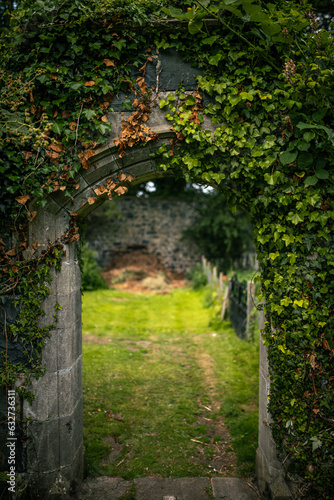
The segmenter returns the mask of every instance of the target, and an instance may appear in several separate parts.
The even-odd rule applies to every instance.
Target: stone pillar
[[[78,263],[75,243],[64,246],[65,254],[60,272],[53,270],[53,278],[49,296],[44,303],[45,316],[41,319],[44,325],[55,323],[51,338],[47,340],[43,353],[43,362],[47,369],[45,375],[33,383],[32,389],[36,396],[32,405],[24,403],[24,417],[31,419],[27,425],[27,444],[26,448],[27,468],[24,478],[28,483],[28,490],[33,498],[46,500],[59,498],[71,491],[82,481],[84,468],[82,390],[82,365],[80,269]],[[29,243],[38,242],[42,250],[47,237],[52,241],[64,233],[68,226],[69,215],[54,202],[50,201],[45,209],[38,214],[29,234]],[[62,309],[55,312],[54,307],[57,301]],[[56,314],[56,322],[52,315]]]
[[[271,417],[267,409],[270,386],[269,367],[267,353],[267,348],[263,344],[262,338],[260,336],[260,358],[259,381],[259,428],[258,447],[256,457],[256,473],[258,485],[263,498],[269,498],[272,500],[287,500],[293,497],[284,479],[284,473],[282,464],[278,461],[277,457],[276,448],[269,425],[271,421]],[[263,328],[264,320],[264,315],[262,312],[262,319],[260,327]]]

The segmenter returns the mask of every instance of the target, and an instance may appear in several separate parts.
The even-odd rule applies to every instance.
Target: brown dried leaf
[[[47,151],[46,150],[45,155],[50,158],[57,159],[59,158],[59,153],[54,151]]]
[[[146,86],[145,85],[145,81],[144,77],[140,76],[142,77],[138,77],[136,80],[136,81],[140,87]]]
[[[103,117],[102,115],[101,121],[106,122],[104,123],[108,123],[108,119],[106,115],[104,115]]]
[[[66,190],[66,186],[61,186],[60,185],[59,190],[64,191]]]
[[[98,187],[94,189],[94,193],[99,196],[108,191],[107,190],[104,186],[98,186]]]
[[[30,198],[30,196],[28,195],[21,195],[23,196],[19,196],[14,199],[20,204],[24,205]]]
[[[114,189],[116,189],[114,188],[118,185],[111,179],[107,179],[107,184],[108,188],[110,191]]]
[[[31,104],[30,109],[31,114],[35,114],[37,110],[36,106],[33,104]]]
[[[61,152],[65,152],[65,149],[62,143],[52,143],[49,145],[49,149],[51,149],[56,152],[60,153]]]
[[[88,149],[78,154],[78,158],[84,169],[87,169],[91,167],[91,162],[90,164],[89,158],[95,155],[95,153],[93,149]]]
[[[53,80],[57,80],[58,76],[57,74],[50,74],[51,79]]]
[[[70,130],[72,130],[72,131],[76,129],[77,125],[77,122],[71,122],[69,125]]]
[[[36,250],[37,250],[38,246],[38,242],[36,242],[32,244],[33,249]]]
[[[128,190],[128,188],[124,186],[119,186],[119,187],[115,189],[115,191],[119,196],[126,193]]]
[[[315,364],[316,357],[313,353],[310,357],[309,361],[313,369],[315,369],[316,363]]]
[[[90,81],[85,82],[85,86],[90,87],[96,85],[96,82],[92,80]]]
[[[88,197],[87,200],[89,204],[90,205],[94,204],[97,198],[95,197]]]
[[[75,212],[71,212],[70,215],[71,217],[75,217],[79,215]]]
[[[104,59],[103,61],[106,65],[106,66],[110,67],[108,66],[115,66],[115,61],[113,60],[108,59]]]
[[[16,254],[16,249],[14,248],[10,250],[11,251],[6,252],[6,255],[10,257],[14,257]]]
[[[322,340],[323,345],[325,349],[330,350],[331,350],[329,344],[327,340],[323,337]]]
[[[69,242],[71,242],[78,241],[80,237],[80,235],[78,234],[76,234],[72,236],[69,240]]]
[[[34,153],[26,151],[22,151],[22,152],[24,156],[25,160],[27,160],[34,155],[32,154]]]
[[[28,215],[28,220],[31,222],[36,216],[37,215],[37,211],[32,211],[34,212],[28,212],[27,217]]]
[[[123,173],[122,173],[118,175],[118,178],[120,182],[124,182],[122,181],[126,180],[127,176]]]

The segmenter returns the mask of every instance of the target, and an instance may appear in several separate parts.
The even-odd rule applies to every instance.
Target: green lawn
[[[207,476],[232,474],[249,475],[253,474],[257,439],[258,389],[258,341],[251,343],[239,340],[227,322],[221,324],[213,318],[213,310],[203,306],[205,292],[184,288],[167,295],[140,294],[111,290],[86,292],[83,297],[84,432],[87,472],[129,478],[149,476]]]

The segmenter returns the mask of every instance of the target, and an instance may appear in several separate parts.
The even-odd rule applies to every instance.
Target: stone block
[[[62,207],[61,203],[60,205],[50,194],[47,199],[47,203],[44,208],[44,211],[46,211],[50,213],[50,214],[57,215],[61,211]],[[38,209],[41,210],[40,206]]]
[[[62,309],[57,311],[57,328],[71,328],[81,316],[82,307],[81,302],[81,292],[82,291],[78,290],[70,294],[57,294],[57,300]]]
[[[63,260],[62,264],[61,269],[57,274],[56,278],[57,284],[57,295],[70,295],[80,290],[81,282],[81,273],[78,261],[73,259],[76,255],[75,246],[73,245],[74,248],[68,248],[68,253],[72,254],[70,255],[67,254],[66,259]],[[73,247],[70,244],[69,247]]]
[[[29,484],[27,492],[27,498],[32,498],[38,500],[60,500],[58,499],[69,500],[74,498],[78,498],[79,490],[81,486],[84,474],[84,467],[83,458],[84,454],[82,445],[78,450],[71,465],[66,467],[61,467],[60,470],[56,470],[40,474],[37,472],[32,471],[28,474],[24,474],[24,477]]]
[[[77,246],[75,242],[65,244],[63,248],[64,250],[64,254],[62,260],[62,264],[65,263],[73,263],[73,262],[78,260],[77,255]],[[57,271],[57,280],[60,275],[59,271],[58,273]]]
[[[31,405],[27,402],[24,403],[24,416],[32,419],[38,422],[42,422],[49,419],[54,419],[58,417],[58,377],[57,373],[47,371],[42,377],[37,380],[34,380],[31,387],[32,392],[35,394],[35,398]]]
[[[73,191],[73,196],[76,197],[86,190],[89,185],[84,176],[83,174],[82,176],[82,172],[85,172],[85,170],[83,170],[76,176],[76,180],[79,185],[79,187]]]
[[[206,491],[210,484],[209,478],[142,478],[140,479],[135,479],[135,483],[137,487],[136,498],[139,500],[161,500],[165,496],[174,496],[179,500],[207,500],[208,496]]]
[[[89,170],[82,172],[82,175],[90,185],[97,183],[101,184],[102,180],[109,177],[113,172],[119,168],[119,166],[117,161],[112,154],[111,155],[108,150],[108,155],[103,157],[95,163],[96,167],[92,166]]]
[[[58,329],[55,333],[57,340],[57,369],[62,370],[70,368],[82,354],[82,335],[81,320],[79,319],[69,328]]]
[[[42,476],[43,474],[59,470],[60,464],[60,452],[59,429],[59,419],[51,419],[44,421],[40,421],[28,422],[27,458],[27,473],[37,472]]]
[[[198,68],[193,68],[189,62],[185,62],[178,53],[171,49],[167,49],[159,52],[159,58],[161,62],[161,66],[162,70],[159,76],[159,88],[168,91],[175,91],[179,86],[181,82],[186,91],[194,90],[197,86],[197,82],[195,77],[202,73]],[[156,69],[153,64],[147,66],[145,78],[149,86],[155,86],[157,77],[156,73]]]
[[[40,327],[44,327],[48,325],[54,324],[56,329],[56,320],[54,316],[52,315],[56,314],[55,307],[55,305],[57,301],[56,294],[52,291],[49,296],[42,302],[41,307],[45,314],[39,317],[38,323]],[[56,279],[54,279],[53,282],[53,287],[51,288],[55,288],[54,285],[56,285]]]
[[[58,329],[54,329],[50,338],[47,339],[44,347],[42,353],[42,364],[46,366],[48,372],[53,373],[58,371]]]
[[[123,168],[127,168],[130,166],[132,166],[142,162],[146,162],[150,159],[149,155],[150,151],[148,147],[146,146],[147,147],[136,148],[134,149],[130,148],[126,149],[125,155],[122,158]]]
[[[156,167],[155,163],[151,160],[147,160],[147,161],[142,162],[132,166],[131,168],[128,168],[127,172],[131,174],[135,179],[133,183],[134,185],[145,181],[154,179],[156,175]]]
[[[79,498],[83,498],[85,500],[95,500],[99,499],[108,500],[121,500],[128,492],[131,486],[131,482],[124,480],[120,478],[106,477],[97,477],[95,478],[87,478],[82,487],[80,491]]]
[[[211,482],[213,491],[214,499],[217,500],[258,500],[258,495],[254,490],[245,480],[237,478],[212,478]]]
[[[67,416],[72,414],[79,401],[82,397],[82,357],[79,357],[71,367],[58,372],[58,388],[59,410],[59,417]]]
[[[114,156],[110,151],[109,147],[102,147],[91,160],[92,160],[92,166],[88,169],[81,169],[80,174],[85,181],[90,185],[100,179],[97,177],[92,181],[90,180],[92,175],[98,173],[99,171],[109,173],[110,169],[109,165],[114,161]]]
[[[29,225],[29,247],[33,244],[37,243],[37,252],[39,253],[47,248],[49,244],[47,240],[54,241],[56,237],[56,223],[58,218],[58,214],[57,216],[44,210],[38,210],[37,214],[33,221]]]
[[[83,420],[82,397],[78,402],[72,413],[66,417],[62,417],[59,422],[60,455],[60,463],[61,467],[65,467],[70,466],[73,462],[79,449],[82,448],[83,442]]]
[[[67,211],[63,208],[61,212],[59,213],[55,222],[55,239],[57,238],[61,239],[65,234],[69,228],[70,218],[69,212],[73,211],[71,210]],[[69,199],[68,197],[66,201],[70,200]]]

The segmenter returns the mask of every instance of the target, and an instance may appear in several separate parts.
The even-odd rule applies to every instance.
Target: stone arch
[[[119,183],[121,174],[125,174],[126,178],[121,184],[126,186],[130,175],[134,184],[173,174],[159,169],[154,155],[161,145],[168,142],[175,136],[158,105],[152,108],[148,123],[150,130],[156,134],[157,140],[149,142],[145,145],[126,149],[121,159],[114,143],[121,128],[122,116],[120,110],[108,115],[113,128],[106,144],[90,159],[91,167],[80,171],[76,178],[77,185],[72,198],[66,197],[60,190],[49,195],[43,208],[38,208],[36,217],[29,226],[29,248],[26,252],[27,258],[35,254],[32,245],[38,242],[38,251],[48,248],[48,241],[63,240],[65,254],[60,271],[53,271],[50,293],[44,304],[45,316],[41,319],[44,325],[54,323],[54,304],[58,302],[62,310],[57,310],[55,327],[43,350],[43,361],[47,370],[45,375],[33,384],[32,389],[36,396],[32,405],[25,403],[23,416],[31,419],[27,426],[26,471],[24,475],[35,498],[45,499],[56,498],[74,488],[76,481],[83,479],[84,465],[82,395],[81,297],[80,286],[81,282],[80,271],[75,242],[70,243],[65,238],[74,212],[78,218],[84,217],[107,199],[107,193],[97,195],[95,190],[103,185],[107,189],[109,179]],[[266,424],[270,419],[267,410],[267,398],[270,386],[265,349],[261,347],[259,434],[259,446],[257,456],[257,471],[262,491],[268,484],[273,498],[289,498],[282,493],[282,468],[277,460],[269,428]],[[213,133],[214,125],[205,118],[202,126]],[[167,93],[178,87],[174,81],[168,84]],[[131,112],[123,112],[123,119],[129,116]],[[186,65],[184,71],[189,71]]]

